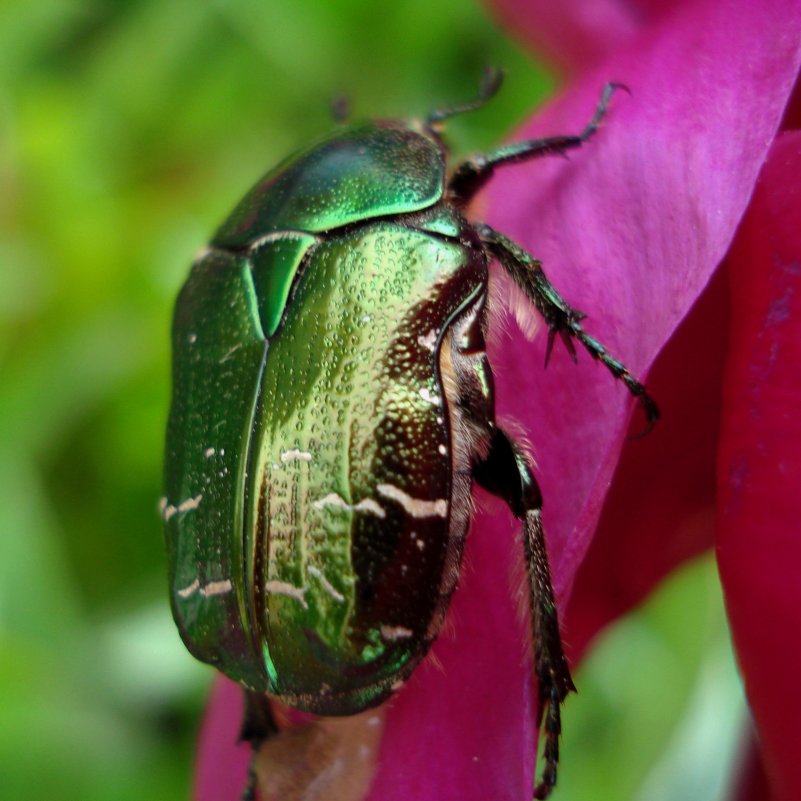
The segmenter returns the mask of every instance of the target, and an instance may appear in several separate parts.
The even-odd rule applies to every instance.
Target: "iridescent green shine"
[[[165,512],[174,614],[189,650],[244,684],[318,711],[349,712],[383,696],[408,675],[429,645],[432,619],[442,614],[454,582],[441,576],[455,554],[448,505],[451,499],[451,442],[439,364],[440,345],[449,323],[484,291],[487,264],[459,242],[465,221],[447,207],[435,205],[411,227],[404,220],[440,199],[443,191],[443,157],[436,141],[399,125],[369,125],[346,131],[294,157],[260,181],[216,235],[210,250],[199,258],[177,304],[173,334],[175,359],[174,393],[168,431]],[[353,222],[395,214],[397,221]]]
[[[444,513],[450,489],[449,439],[432,337],[436,322],[457,312],[480,288],[482,275],[467,270],[463,248],[394,224],[382,223],[329,239],[314,249],[267,356],[250,461],[248,534],[253,533],[246,574],[271,591],[253,609],[275,669],[276,683],[268,691],[284,695],[316,695],[324,685],[334,695],[371,677],[363,692],[380,692],[417,653],[439,598],[432,592],[423,604],[406,598],[406,582],[390,593],[392,574],[412,570],[416,581],[439,583],[447,541],[447,513],[410,518],[394,495],[398,493],[433,504],[440,500]],[[397,562],[397,552],[414,535],[426,537],[427,555],[414,546],[405,562]]]

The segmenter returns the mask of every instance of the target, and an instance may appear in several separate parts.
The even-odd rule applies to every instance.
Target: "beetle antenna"
[[[436,128],[448,118],[478,109],[482,107],[497,94],[501,87],[504,79],[504,71],[496,67],[485,67],[479,87],[478,97],[473,101],[466,103],[434,110],[427,117],[425,123],[427,128]]]
[[[346,124],[350,118],[351,112],[351,105],[350,98],[346,95],[342,94],[334,97],[330,102],[329,109],[334,122],[338,124]]]

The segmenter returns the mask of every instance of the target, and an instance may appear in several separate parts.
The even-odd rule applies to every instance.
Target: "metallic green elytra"
[[[320,715],[351,715],[381,702],[403,684],[440,631],[457,579],[470,516],[470,493],[473,480],[504,499],[522,523],[523,554],[530,578],[532,622],[541,719],[545,718],[545,771],[534,795],[545,798],[556,781],[560,703],[573,687],[561,644],[540,516],[541,498],[528,457],[494,421],[493,375],[485,353],[488,264],[494,257],[521,287],[555,334],[577,341],[625,382],[654,421],[659,413],[639,382],[582,329],[580,318],[546,279],[537,260],[499,233],[464,217],[465,205],[499,165],[578,147],[596,131],[614,87],[606,86],[595,115],[581,134],[511,144],[452,167],[440,131],[445,118],[482,105],[500,87],[499,73],[491,73],[475,103],[438,111],[421,122],[377,121],[340,129],[281,163],[248,193],[198,257],[177,301],[173,327],[173,395],[167,433],[164,516],[173,614],[188,650],[247,688],[250,712],[244,733],[256,743],[272,733],[266,696]]]

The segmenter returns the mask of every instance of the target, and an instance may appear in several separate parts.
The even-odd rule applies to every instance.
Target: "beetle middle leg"
[[[530,609],[534,650],[534,667],[538,682],[537,723],[543,726],[545,764],[542,777],[534,792],[535,798],[546,799],[556,782],[561,724],[560,706],[568,693],[575,690],[562,645],[541,518],[542,496],[526,456],[502,429],[494,428],[487,456],[474,467],[474,478],[479,485],[506,501],[515,515],[523,524],[523,538],[530,597]]]
[[[600,342],[586,333],[580,322],[586,315],[571,307],[561,296],[545,275],[540,262],[507,237],[486,225],[478,225],[477,229],[482,239],[492,253],[535,306],[549,327],[549,337],[546,352],[547,365],[556,335],[560,336],[575,362],[576,356],[571,337],[580,342],[593,359],[600,361],[617,379],[621,380],[643,408],[647,421],[647,432],[660,417],[659,408],[643,386],[620,361],[612,356]]]

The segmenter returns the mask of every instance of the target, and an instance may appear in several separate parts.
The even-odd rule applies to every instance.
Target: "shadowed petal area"
[[[775,801],[775,796],[772,791],[765,771],[761,753],[753,731],[749,731],[743,750],[739,773],[736,779],[736,791],[732,796],[732,801]]]
[[[595,65],[631,41],[650,20],[650,15],[636,3],[629,3],[618,0],[572,0],[556,3],[545,0],[495,0],[490,5],[510,35],[531,47],[534,52],[547,58],[569,72]]]
[[[739,233],[730,261],[732,305],[739,311],[731,324],[729,357],[726,366],[719,469],[718,559],[734,641],[761,744],[766,771],[778,800],[796,800],[801,782],[801,693],[797,690],[801,669],[801,651],[797,635],[801,628],[801,544],[798,505],[801,478],[801,380],[801,192],[797,178],[801,173],[801,132],[789,132],[779,136],[758,184],[753,203]]]
[[[714,546],[716,470],[722,376],[728,336],[728,284],[725,270],[720,268],[657,359],[649,375],[648,386],[659,402],[663,417],[649,436],[626,440],[591,546],[578,572],[565,617],[570,660],[578,662],[591,640],[602,628],[640,603],[678,564]]]

